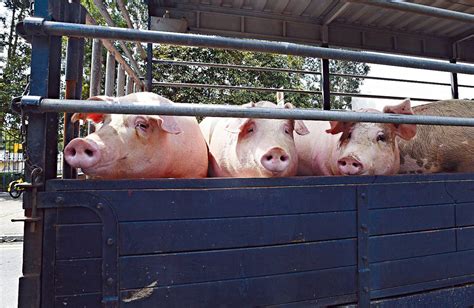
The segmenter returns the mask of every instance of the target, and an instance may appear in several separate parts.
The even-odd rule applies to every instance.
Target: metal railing
[[[264,108],[243,108],[239,106],[234,106],[190,104],[183,103],[170,105],[158,105],[147,102],[103,102],[83,100],[42,99],[35,96],[25,96],[20,103],[22,107],[33,112],[70,112],[95,113],[140,114],[152,114],[186,116],[197,116],[251,118],[286,119],[311,120],[337,120],[351,122],[399,123],[444,125],[455,126],[474,126],[474,118],[445,117],[435,116],[405,115],[385,113],[332,111],[308,109]]]
[[[28,17],[23,21],[26,32],[32,35],[45,35],[83,37],[136,41],[185,46],[207,47],[221,49],[229,49],[283,54],[348,61],[354,61],[422,69],[468,74],[474,74],[474,65],[447,63],[432,60],[372,53],[304,45],[292,43],[257,40],[201,35],[144,30],[136,30],[112,27],[94,26],[48,21],[42,18],[34,17]]]

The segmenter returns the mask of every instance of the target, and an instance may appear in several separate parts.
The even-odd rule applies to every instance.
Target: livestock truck
[[[329,59],[381,64],[440,71],[451,74],[452,97],[460,96],[457,74],[474,74],[473,7],[469,1],[426,1],[350,0],[346,1],[310,0],[217,0],[148,0],[149,30],[98,26],[80,3],[60,0],[35,0],[33,15],[24,19],[16,28],[32,43],[30,92],[13,104],[22,113],[26,144],[24,243],[23,274],[19,282],[19,307],[148,307],[343,306],[348,305],[388,307],[465,307],[474,305],[474,174],[417,174],[388,176],[115,180],[83,180],[66,168],[61,179],[56,176],[59,113],[65,112],[65,142],[76,136],[69,115],[74,112],[93,112],[282,118],[310,120],[339,120],[344,113],[330,110],[330,85]],[[159,69],[152,56],[153,43],[265,52],[321,58],[321,92],[325,111],[294,109],[282,114],[270,111],[247,110],[239,114],[232,106],[221,109],[198,106],[115,106],[81,100],[84,39],[100,40],[127,73],[127,91],[153,90],[152,70]],[[117,51],[113,41],[144,42],[148,44],[147,75],[144,82]],[[426,118],[364,114],[357,121],[429,123]],[[66,95],[61,99],[61,51],[63,37],[67,37],[66,76]],[[452,125],[456,119],[439,117],[437,124]],[[424,83],[420,81],[380,77],[381,80]],[[462,125],[473,126],[474,119],[467,119]],[[351,96],[378,97],[356,93]]]

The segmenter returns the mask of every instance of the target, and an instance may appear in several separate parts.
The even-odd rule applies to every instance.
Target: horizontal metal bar
[[[474,74],[474,65],[446,63],[432,60],[401,56],[397,56],[320,47],[283,42],[243,39],[204,35],[128,29],[112,27],[94,26],[47,21],[41,18],[33,17],[28,17],[24,19],[25,31],[30,34],[82,37],[87,37],[161,43],[175,45],[206,47],[222,49],[230,49],[293,55],[349,61],[354,61],[433,70],[470,74]]]
[[[474,23],[474,15],[471,14],[444,9],[432,6],[425,5],[396,0],[345,0],[349,2],[361,3],[369,5],[392,9],[407,12],[411,12],[440,18],[453,20],[470,23]]]
[[[447,86],[451,86],[451,84],[449,83],[436,82],[428,81],[424,81],[408,79],[402,79],[385,77],[373,76],[356,75],[348,74],[335,73],[331,73],[330,77],[331,76],[335,76],[352,78],[369,79],[374,80],[389,81],[400,82],[415,83],[419,84],[436,85]],[[474,88],[474,85],[458,85],[458,87]]]
[[[265,67],[253,66],[241,65],[227,64],[209,63],[199,62],[185,61],[163,60],[155,60],[152,62],[167,65],[188,66],[211,67],[222,68],[235,69],[239,69],[255,71],[276,72],[294,73],[303,74],[309,74],[320,75],[321,73],[316,71],[304,70],[293,69],[281,68]]]
[[[304,70],[281,68],[251,66],[228,64],[207,63],[201,62],[184,61],[166,60],[155,60],[152,62],[165,65],[188,66],[211,67],[234,69],[241,69],[255,71],[278,72],[304,74],[321,75],[321,72],[308,70]],[[450,86],[450,83],[446,83],[405,79],[394,78],[374,76],[369,76],[353,74],[331,73],[329,77],[335,77],[333,76],[348,78],[353,78],[366,79],[388,81],[402,82],[422,84],[435,85]],[[458,85],[458,87],[474,88],[474,85]]]
[[[250,91],[271,92],[285,92],[289,93],[312,94],[321,94],[321,91],[304,90],[296,89],[288,89],[274,88],[260,87],[244,86],[222,85],[205,84],[193,83],[182,83],[160,82],[153,82],[153,86],[166,87],[189,88],[206,88],[219,89],[242,90]]]
[[[270,88],[260,87],[241,86],[223,85],[202,84],[196,83],[178,83],[158,82],[154,82],[152,86],[164,87],[187,88],[203,88],[222,89],[226,89],[239,91],[239,90],[267,92],[283,92],[290,93],[309,94],[318,95],[322,94],[322,91],[303,90],[295,89]],[[333,96],[356,97],[370,98],[389,99],[404,99],[407,97],[398,96],[378,95],[372,94],[352,93],[336,92],[332,92],[329,94]],[[441,99],[437,99],[421,98],[414,97],[410,99],[416,101],[420,101],[433,102]]]
[[[474,126],[474,118],[462,118],[431,116],[403,115],[384,113],[352,112],[336,111],[324,111],[312,109],[259,108],[243,108],[239,106],[210,105],[198,104],[187,104],[183,103],[170,105],[154,105],[147,102],[122,102],[118,103],[78,100],[42,99],[37,110],[41,112],[61,112],[102,113],[137,114],[154,114],[167,115],[190,116],[231,117],[282,119],[319,120],[336,120],[354,122],[399,123],[422,124],[429,124],[459,126]]]

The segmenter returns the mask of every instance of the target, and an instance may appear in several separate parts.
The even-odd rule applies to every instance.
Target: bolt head
[[[58,196],[57,198],[56,196],[55,203],[58,204],[63,204],[64,202],[64,198],[60,196]]]

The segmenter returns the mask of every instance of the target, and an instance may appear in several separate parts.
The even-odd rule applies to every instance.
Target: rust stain
[[[127,303],[132,302],[137,300],[141,300],[147,298],[152,295],[154,291],[153,286],[154,288],[157,284],[157,280],[146,286],[146,287],[136,291],[130,292],[128,296],[127,297],[122,299],[123,302]]]

